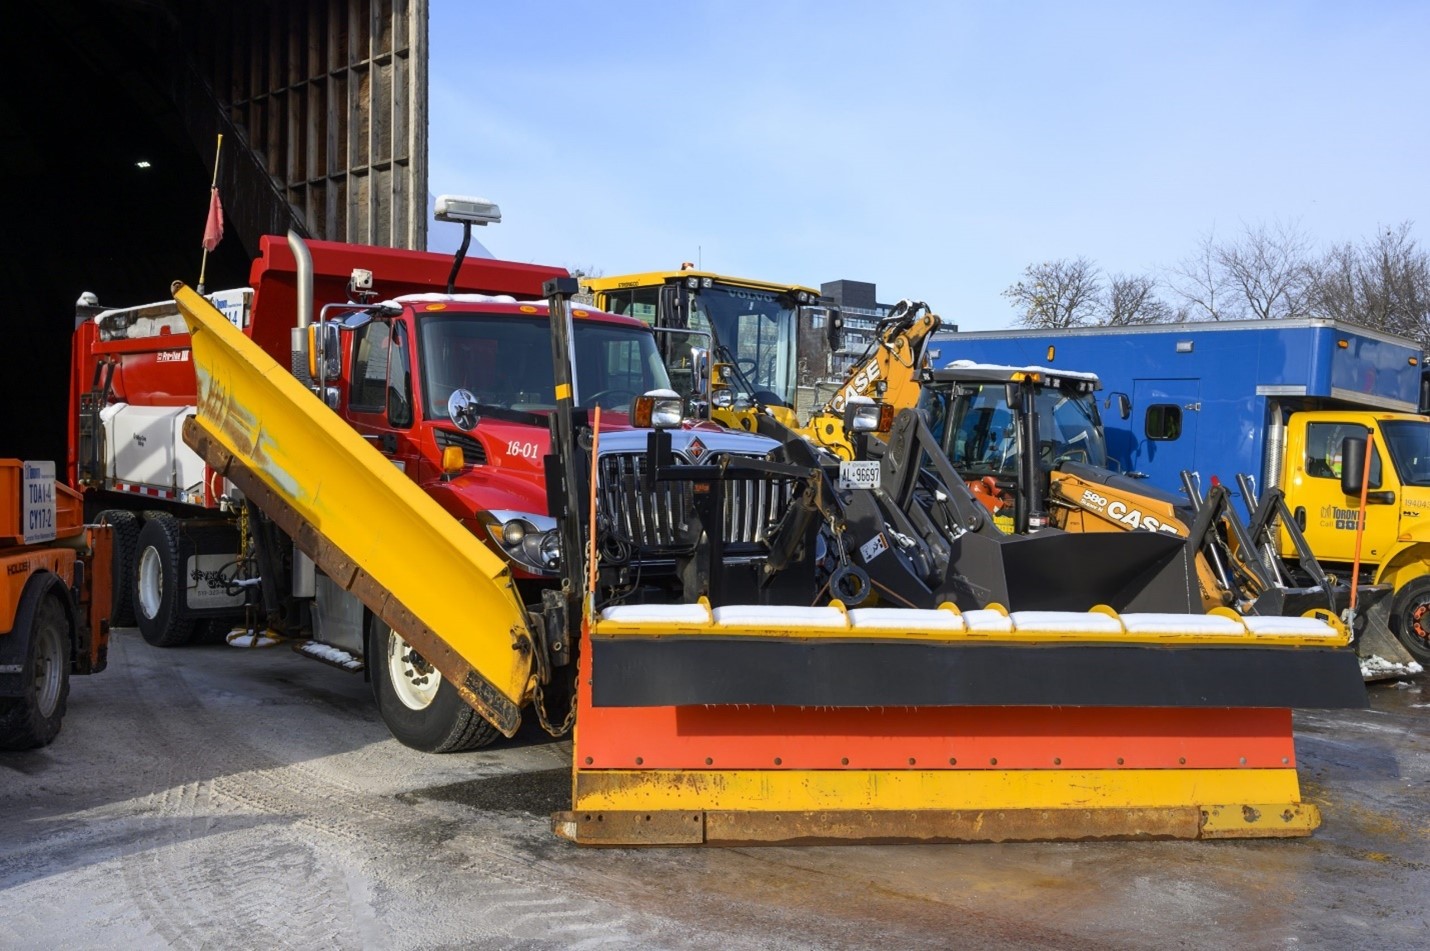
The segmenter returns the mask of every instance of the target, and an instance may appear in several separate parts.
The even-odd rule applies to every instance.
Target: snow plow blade
[[[556,834],[584,845],[762,844],[1308,836],[1320,823],[1317,809],[1299,798],[1290,707],[1363,707],[1367,699],[1346,629],[1331,617],[1243,618],[1223,608],[1209,615],[1121,614],[1103,606],[1086,613],[987,610],[750,606],[710,607],[704,600],[694,605],[613,607],[589,620],[579,685],[572,810],[552,817]]]
[[[462,698],[506,736],[514,735],[533,686],[531,636],[507,566],[320,400],[192,289],[177,283],[172,290],[192,334],[192,351],[198,386],[198,416],[185,422],[184,439],[212,469],[229,479],[334,580],[401,635],[453,683]]]

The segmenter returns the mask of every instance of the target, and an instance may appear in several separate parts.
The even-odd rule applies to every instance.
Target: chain
[[[576,715],[576,684],[573,676],[572,689],[572,697],[569,708],[559,727],[552,726],[547,715],[543,688],[539,680],[536,686],[534,704],[540,726],[550,735],[558,738],[566,735],[572,728]],[[575,667],[574,657],[572,663]]]

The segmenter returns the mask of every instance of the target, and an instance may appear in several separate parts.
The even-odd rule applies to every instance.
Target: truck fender
[[[75,655],[76,610],[68,589],[62,578],[50,571],[43,570],[34,572],[27,581],[20,597],[15,616],[15,623],[10,633],[0,637],[0,696],[20,696],[22,692],[22,675],[29,648],[28,640],[36,612],[46,596],[57,596],[63,605],[66,616],[72,659]]]
[[[1374,578],[1374,583],[1388,583],[1395,592],[1416,578],[1430,574],[1430,541],[1414,541],[1397,546],[1383,561]]]

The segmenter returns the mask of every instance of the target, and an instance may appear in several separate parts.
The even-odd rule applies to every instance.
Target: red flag
[[[223,212],[216,186],[211,188],[211,201],[202,244],[205,251],[212,252],[223,237],[224,227],[224,221]]]

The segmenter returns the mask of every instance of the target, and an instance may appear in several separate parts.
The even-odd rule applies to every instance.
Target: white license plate
[[[839,488],[844,489],[858,488],[863,489],[871,489],[880,487],[880,464],[876,461],[844,461],[840,463]]]

